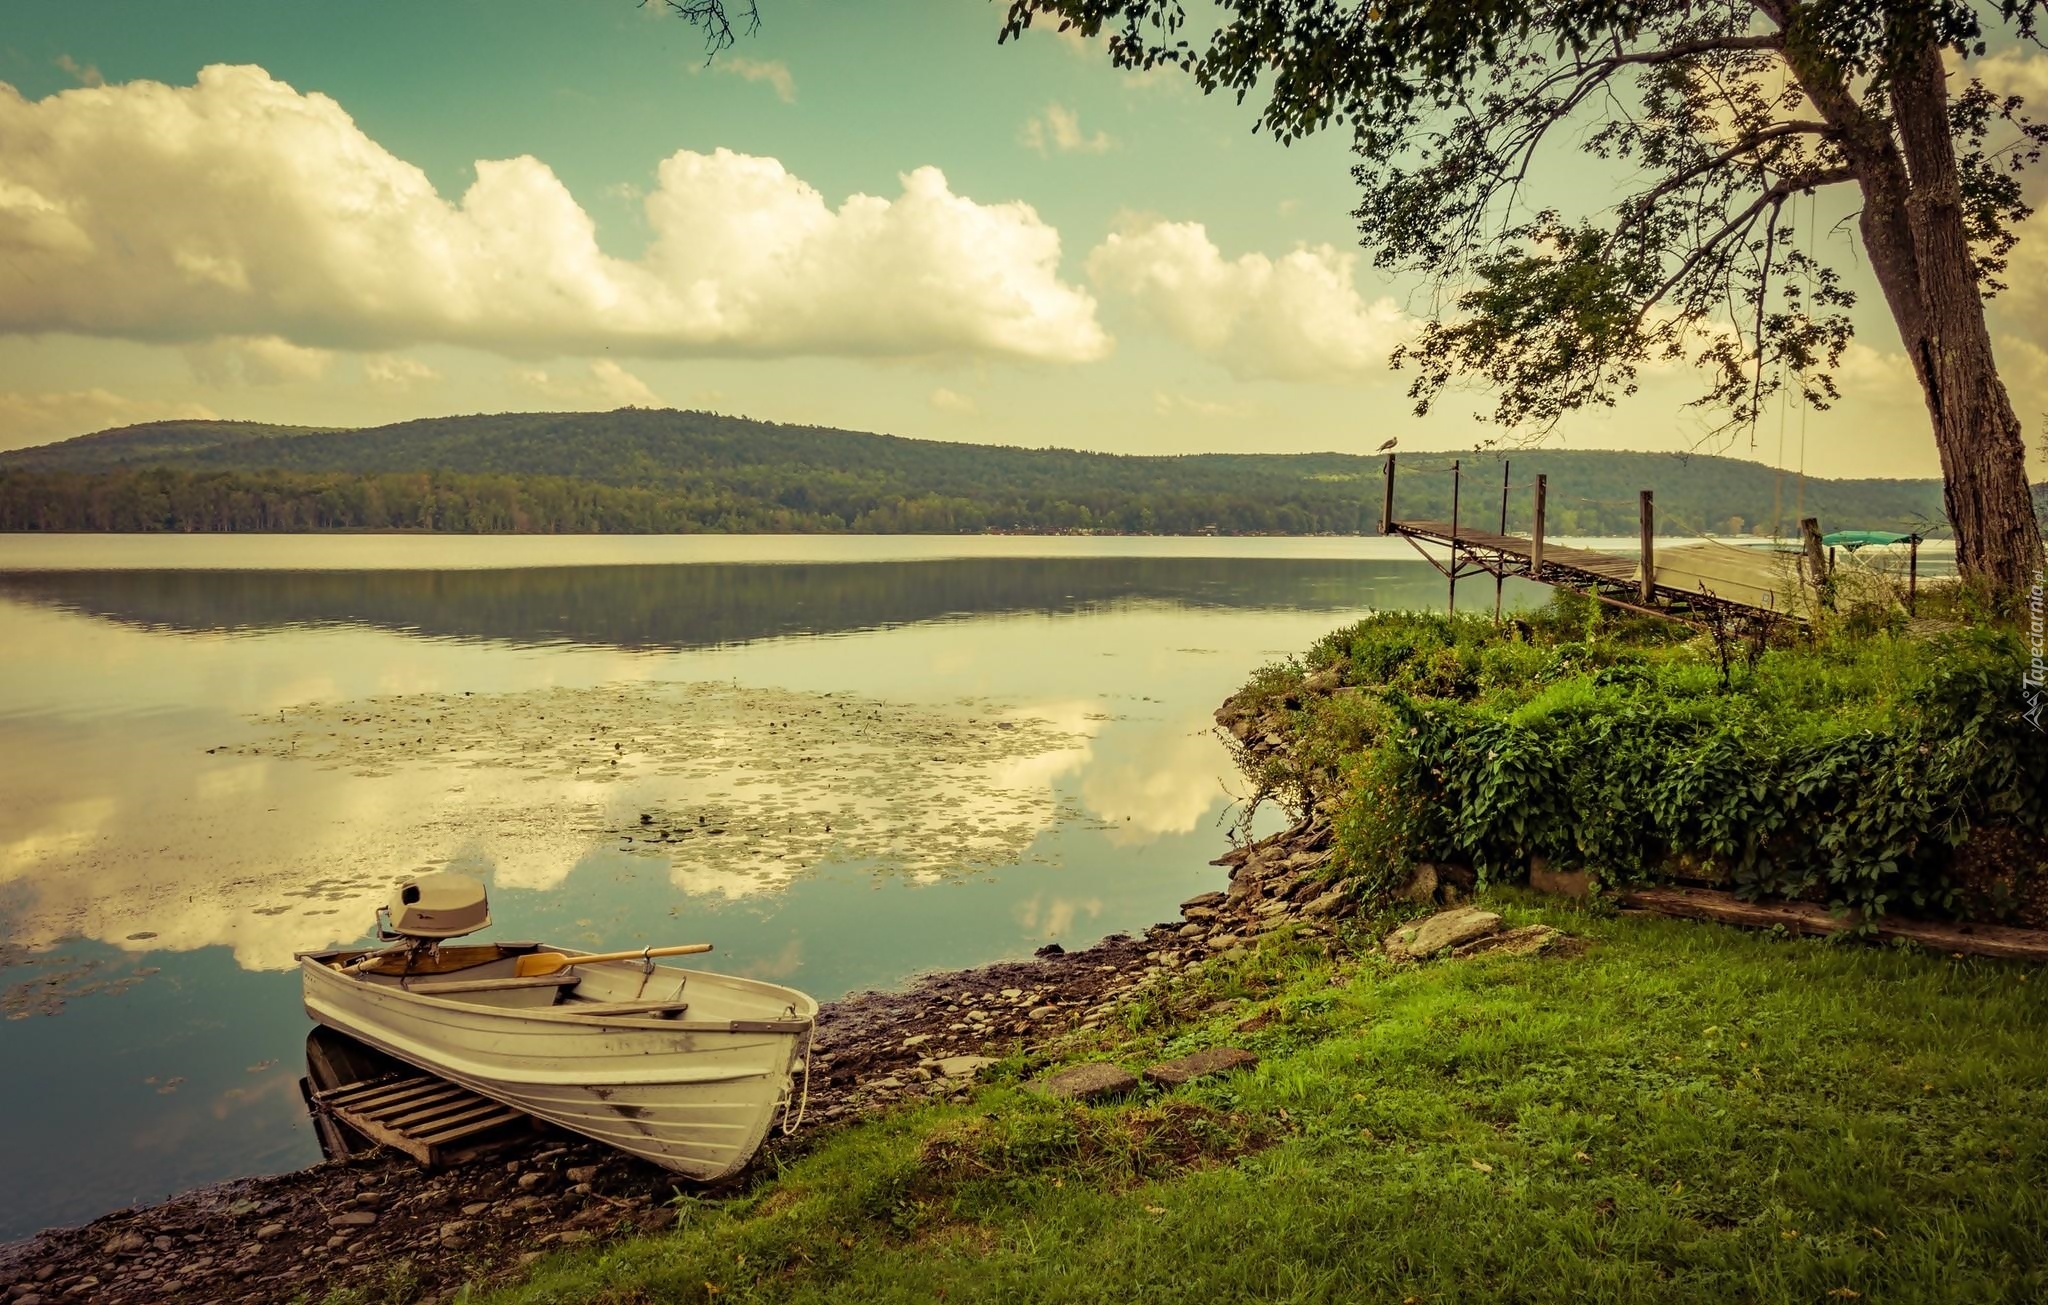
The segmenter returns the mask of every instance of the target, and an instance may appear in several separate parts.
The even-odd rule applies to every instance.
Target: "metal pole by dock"
[[[1383,469],[1383,497],[1380,530],[1380,534],[1387,535],[1393,533],[1395,470],[1395,454],[1387,453]]]
[[[1455,615],[1455,587],[1457,575],[1461,476],[1461,462],[1455,459],[1452,467],[1453,487],[1449,567],[1447,571],[1449,596],[1447,606],[1447,615]]]
[[[1543,567],[1543,556],[1546,522],[1547,476],[1539,473],[1535,482],[1533,520],[1529,575],[1532,580],[1540,580]]]
[[[1499,528],[1499,533],[1504,539],[1507,532],[1511,461],[1503,459],[1503,481]],[[1495,574],[1496,580],[1496,597],[1494,615],[1497,623],[1501,620],[1504,582],[1505,558],[1504,552],[1496,560]]]

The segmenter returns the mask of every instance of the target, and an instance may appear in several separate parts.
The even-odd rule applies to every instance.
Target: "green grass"
[[[2048,1297],[2048,1009],[2023,968],[1903,950],[1788,940],[1677,921],[1605,917],[1507,892],[1493,900],[1515,922],[1548,920],[1587,940],[1583,953],[1395,967],[1370,953],[1330,959],[1309,944],[1278,942],[1130,1008],[1124,1029],[1075,1036],[1066,1059],[1113,1058],[1136,1069],[1155,1054],[1229,1042],[1261,1053],[1258,1069],[1172,1093],[1082,1109],[1021,1092],[1017,1059],[967,1105],[914,1108],[840,1130],[736,1201],[685,1202],[679,1230],[544,1261],[526,1284],[474,1298],[493,1302],[1242,1301],[2035,1301]],[[1232,1033],[1236,1021],[1269,1008],[1278,1018],[1253,1034]]]

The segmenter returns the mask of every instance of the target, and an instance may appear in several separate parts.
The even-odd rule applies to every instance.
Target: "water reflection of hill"
[[[1332,610],[1439,605],[1443,580],[1424,563],[1286,559],[1042,558],[819,564],[710,564],[453,571],[136,571],[24,573],[0,576],[0,596],[155,630],[247,632],[306,626],[361,625],[435,636],[529,644],[563,642],[637,649],[691,648],[1003,613],[1060,613],[1144,601],[1203,608]]]

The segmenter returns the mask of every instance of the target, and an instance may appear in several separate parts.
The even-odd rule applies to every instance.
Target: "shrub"
[[[1290,753],[1319,776],[1336,817],[1341,871],[1374,890],[1393,886],[1422,860],[1467,862],[1487,881],[1520,879],[1534,855],[1614,884],[1652,879],[1681,864],[1744,893],[1816,899],[1873,916],[1894,909],[1953,912],[1964,908],[1950,868],[1973,829],[2012,828],[2038,838],[2048,827],[2037,796],[2048,791],[2048,738],[2021,717],[2025,648],[2012,630],[1978,627],[1915,640],[1884,624],[1844,625],[1733,661],[1673,622],[1605,618],[1571,595],[1526,621],[1497,626],[1482,618],[1380,613],[1320,641],[1290,675],[1268,672],[1258,691],[1289,703]]]

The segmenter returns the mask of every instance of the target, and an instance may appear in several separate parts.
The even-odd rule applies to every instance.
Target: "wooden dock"
[[[1395,512],[1395,456],[1385,461],[1381,534],[1402,536],[1449,581],[1450,609],[1455,612],[1458,580],[1483,573],[1495,577],[1494,615],[1500,615],[1504,580],[1514,577],[1578,591],[1611,606],[1674,619],[1703,628],[1732,621],[1746,623],[1806,619],[1796,602],[1777,602],[1778,594],[1760,595],[1741,582],[1718,584],[1695,571],[1675,571],[1658,563],[1654,497],[1648,488],[1638,494],[1639,548],[1635,558],[1546,542],[1547,476],[1539,475],[1534,482],[1533,531],[1528,537],[1506,534],[1510,485],[1504,463],[1498,532],[1477,528],[1460,520],[1461,468],[1453,462],[1452,520],[1400,519]],[[1824,576],[1817,521],[1809,517],[1800,524],[1806,547],[1798,564],[1802,576]],[[1425,544],[1447,551],[1448,560],[1440,560]]]

